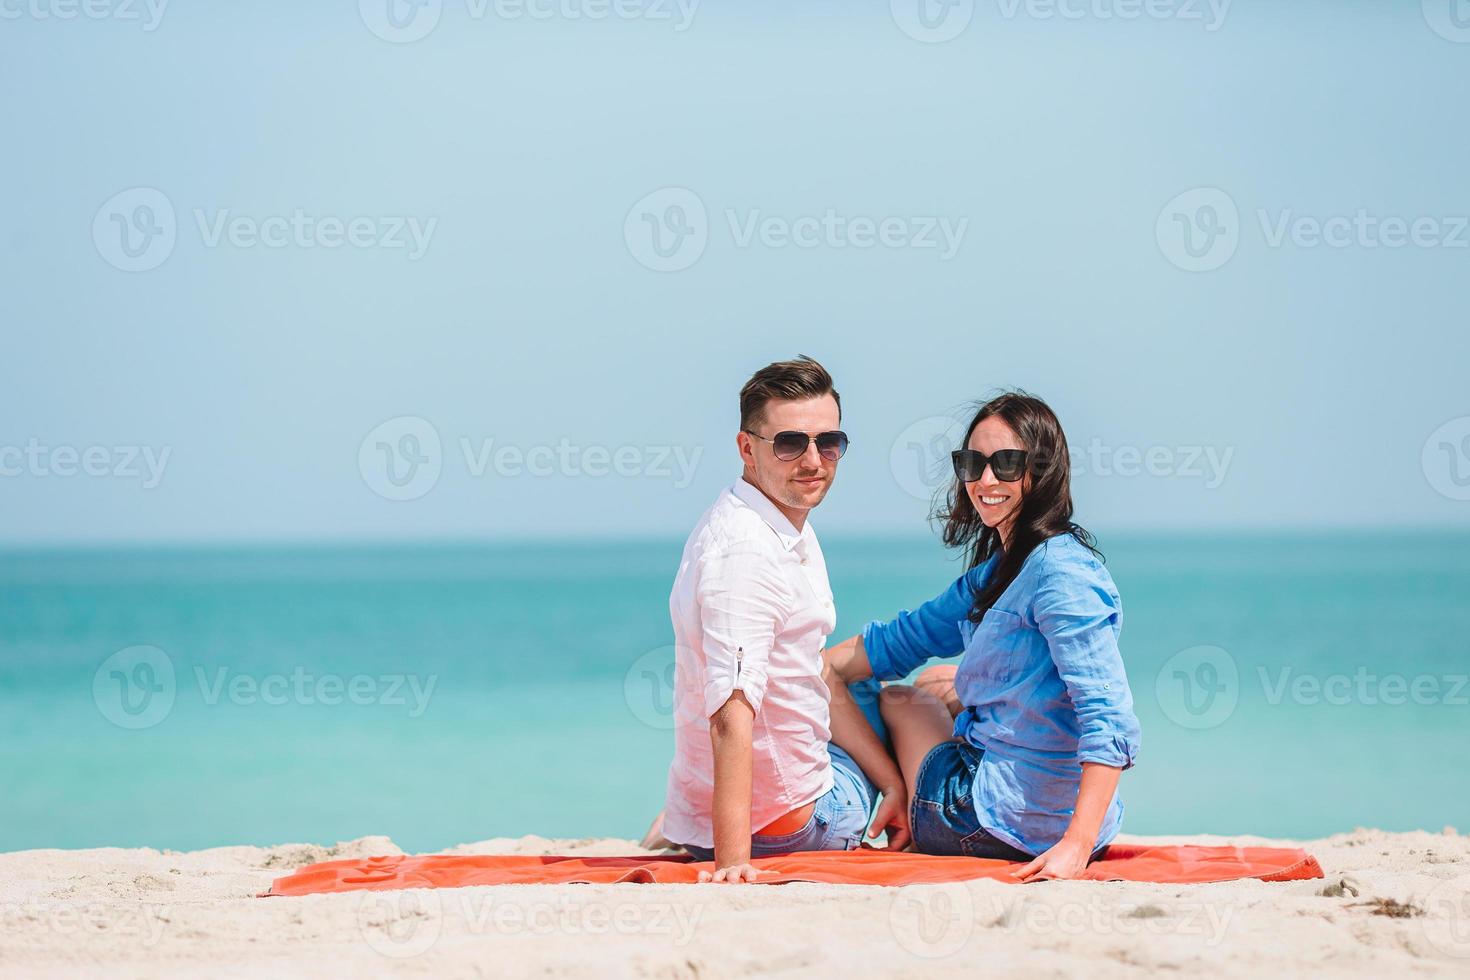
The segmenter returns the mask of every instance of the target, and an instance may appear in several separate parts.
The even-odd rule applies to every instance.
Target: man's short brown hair
[[[769,400],[804,400],[830,394],[836,403],[841,417],[840,396],[833,386],[832,378],[823,366],[807,355],[799,355],[796,359],[772,363],[756,372],[741,389],[740,396],[741,430],[756,430],[764,421],[764,409]]]

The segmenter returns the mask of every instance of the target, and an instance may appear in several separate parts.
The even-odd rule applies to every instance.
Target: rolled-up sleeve
[[[788,612],[791,597],[775,563],[757,549],[747,546],[707,553],[701,560],[696,594],[701,610],[705,664],[704,706],[706,718],[715,714],[736,689],[742,691],[754,710],[759,713],[765,695],[770,652],[778,629]]]
[[[1142,736],[1117,641],[1121,621],[1121,604],[1110,577],[1099,563],[1048,562],[1043,570],[1033,607],[1038,629],[1046,639],[1053,660],[1078,715],[1080,730],[1078,762],[1095,762],[1122,770],[1133,766]]]
[[[903,678],[928,660],[958,655],[965,648],[960,626],[972,608],[976,589],[983,580],[984,565],[961,576],[944,592],[911,611],[903,610],[892,620],[885,622],[874,620],[865,626],[862,632],[865,651],[874,676],[880,680],[895,680]]]

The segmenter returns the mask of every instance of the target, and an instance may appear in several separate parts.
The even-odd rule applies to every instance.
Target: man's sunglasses
[[[1014,449],[1000,450],[989,456],[976,450],[963,449],[952,452],[952,458],[955,474],[963,482],[972,482],[980,480],[988,463],[996,479],[1002,482],[1012,482],[1020,480],[1026,472],[1027,451]]]
[[[749,435],[771,444],[776,458],[783,461],[793,461],[804,455],[809,444],[814,440],[820,455],[827,460],[835,462],[845,454],[849,444],[848,436],[840,430],[826,431],[811,436],[807,433],[798,431],[780,431],[772,438],[766,438],[750,430],[743,430]]]

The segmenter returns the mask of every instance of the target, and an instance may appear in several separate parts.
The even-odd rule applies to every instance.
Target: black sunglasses
[[[849,444],[848,436],[840,430],[826,431],[811,436],[807,433],[798,431],[780,431],[772,438],[766,438],[750,430],[743,430],[748,434],[771,444],[776,458],[783,461],[793,461],[804,455],[810,442],[815,441],[818,452],[825,459],[835,462],[845,454]]]
[[[989,456],[976,450],[962,449],[951,453],[956,477],[963,482],[971,482],[980,480],[988,463],[996,479],[1002,482],[1013,482],[1021,479],[1026,471],[1027,451],[1014,449],[1000,450]]]

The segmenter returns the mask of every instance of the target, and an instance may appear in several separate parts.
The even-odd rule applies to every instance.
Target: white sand
[[[1312,842],[1190,837],[1190,842],[1305,845],[1322,863],[1328,879],[1285,883],[1242,882],[1193,886],[1066,882],[1018,886],[990,882],[908,887],[622,885],[618,886],[509,886],[259,899],[273,879],[313,860],[399,852],[387,838],[369,838],[335,846],[232,847],[185,853],[141,849],[45,850],[0,854],[0,974],[7,978],[94,975],[133,977],[266,976],[588,976],[713,977],[769,973],[787,976],[973,976],[995,972],[1033,976],[1115,976],[1152,972],[1252,976],[1321,972],[1382,977],[1470,976],[1470,836],[1360,830]],[[638,853],[631,840],[554,841],[530,837],[461,846],[456,853]],[[1374,913],[1377,898],[1412,904],[1423,913],[1397,918]],[[1322,894],[1345,878],[1359,893]]]

